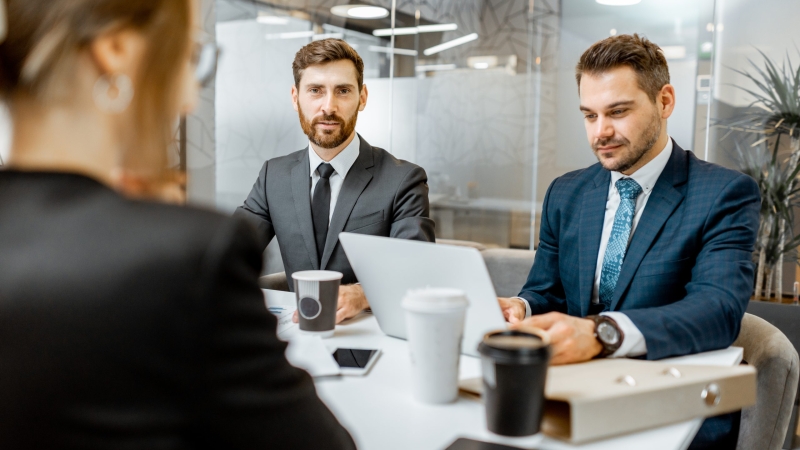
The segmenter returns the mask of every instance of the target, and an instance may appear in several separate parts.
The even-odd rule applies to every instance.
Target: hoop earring
[[[123,74],[110,75],[104,74],[99,77],[95,83],[93,89],[93,98],[97,107],[102,111],[113,114],[119,114],[126,110],[130,104],[134,94],[134,88],[131,80],[127,75]],[[110,94],[112,90],[116,90],[116,96],[112,97]]]

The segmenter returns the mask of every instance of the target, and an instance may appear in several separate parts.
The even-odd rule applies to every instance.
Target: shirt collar
[[[359,155],[360,151],[360,139],[357,133],[349,145],[331,160],[327,162],[332,165],[336,173],[344,179],[346,175],[352,167]],[[317,154],[309,142],[308,150],[309,154],[310,172],[312,177],[316,172],[317,168],[320,164],[325,162]]]
[[[642,193],[649,193],[653,188],[668,162],[673,149],[672,139],[668,135],[668,140],[665,147],[655,158],[639,169],[633,174],[629,176],[625,175],[620,172],[611,171],[611,185],[616,189],[615,183],[621,178],[626,177],[634,179],[642,188]]]

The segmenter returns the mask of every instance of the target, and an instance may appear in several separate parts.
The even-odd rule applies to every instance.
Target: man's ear
[[[299,111],[298,98],[298,90],[296,85],[292,85],[291,92],[293,107],[295,111]]]
[[[666,84],[661,90],[658,95],[658,101],[661,111],[661,119],[668,119],[671,115],[674,110],[676,98],[675,93],[674,87],[670,84]]]
[[[362,87],[359,97],[360,95],[359,104],[359,111],[364,111],[365,108],[367,104],[368,96],[368,90],[366,85],[362,85]]]

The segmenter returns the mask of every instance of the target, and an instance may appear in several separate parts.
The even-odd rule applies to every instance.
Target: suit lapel
[[[311,210],[310,189],[310,172],[308,152],[308,147],[291,170],[291,180],[293,200],[297,216],[297,222],[311,260],[312,267],[316,270],[319,269],[317,252],[316,247]]]
[[[586,317],[590,305],[600,243],[603,227],[610,180],[610,172],[601,168],[599,173],[594,177],[594,187],[583,194],[581,207],[580,220],[579,247],[579,293],[581,316]]]
[[[686,152],[673,141],[673,151],[669,161],[665,167],[655,186],[646,204],[642,216],[639,221],[626,253],[612,299],[611,310],[616,310],[622,296],[630,284],[642,260],[652,246],[667,220],[683,199],[684,195],[674,187],[686,182],[687,176],[688,164]]]
[[[321,268],[325,269],[335,248],[338,241],[338,236],[342,231],[360,195],[372,179],[372,174],[368,169],[374,165],[372,147],[359,135],[360,141],[359,156],[345,177],[343,184],[338,196],[334,212],[330,222],[326,242],[321,261]]]

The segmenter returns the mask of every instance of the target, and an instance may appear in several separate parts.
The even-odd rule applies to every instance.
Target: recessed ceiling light
[[[610,31],[610,36],[615,36],[617,34],[617,30],[614,28],[613,27]]]
[[[447,70],[453,70],[457,68],[456,64],[436,64],[432,65],[420,65],[416,66],[416,71],[419,72],[442,71]]]
[[[494,55],[487,56],[482,56],[468,57],[466,63],[467,61],[467,66],[476,69],[487,69],[496,67],[498,64],[498,57]]]
[[[331,8],[331,13],[337,16],[349,18],[364,19],[378,19],[386,17],[389,15],[389,11],[385,8],[376,6],[366,5],[339,5]]]
[[[266,24],[271,25],[285,25],[289,23],[289,17],[284,17],[276,16],[263,13],[259,13],[258,17],[256,19],[258,23]]]
[[[641,2],[641,0],[596,0],[596,2],[602,5],[615,6],[626,6],[633,5],[637,4]]]

